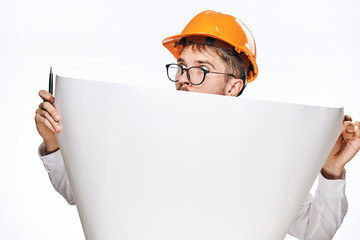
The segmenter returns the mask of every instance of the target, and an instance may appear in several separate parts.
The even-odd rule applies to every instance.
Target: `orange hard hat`
[[[240,21],[233,16],[209,10],[200,13],[191,20],[180,34],[169,37],[163,40],[163,45],[173,54],[176,59],[179,57],[184,46],[196,43],[209,45],[221,48],[222,49],[232,55],[238,55],[244,62],[247,74],[247,82],[251,82],[257,77],[258,69],[256,62],[256,46],[254,38],[249,29]]]

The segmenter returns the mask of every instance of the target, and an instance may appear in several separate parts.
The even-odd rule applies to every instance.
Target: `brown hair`
[[[202,44],[192,44],[185,47],[190,47],[193,52],[200,52],[198,53],[206,52],[210,54],[211,55],[215,54],[216,55],[223,61],[225,65],[225,69],[226,73],[231,74],[233,74],[235,77],[243,80],[245,85],[245,75],[246,77],[245,66],[243,60],[238,56],[232,56],[227,53],[223,50],[215,47]]]

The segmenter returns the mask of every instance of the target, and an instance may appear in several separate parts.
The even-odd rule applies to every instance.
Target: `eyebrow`
[[[205,60],[206,61],[198,60],[194,62],[198,63],[196,64],[206,64],[210,66],[214,69],[215,69],[214,65],[210,62]]]
[[[196,60],[195,63],[198,64],[206,64],[210,66],[214,69],[215,69],[214,65],[210,62],[206,60]],[[180,56],[177,60],[177,63],[185,63],[184,58],[183,60]]]
[[[177,60],[177,63],[181,63],[179,62],[184,63],[184,61],[180,56]]]

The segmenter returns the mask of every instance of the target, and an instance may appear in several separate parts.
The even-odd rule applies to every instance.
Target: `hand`
[[[360,148],[360,123],[357,121],[353,124],[351,117],[347,115],[345,115],[343,122],[344,129],[343,130],[334,146],[327,159],[322,169],[322,173],[325,178],[332,179],[341,179],[344,170],[345,164],[349,162],[356,154]]]
[[[49,153],[53,152],[59,149],[58,143],[56,138],[56,134],[60,132],[62,128],[59,122],[60,120],[60,116],[57,110],[54,105],[55,98],[48,92],[44,90],[39,91],[39,96],[44,100],[40,104],[36,111],[35,119],[37,130],[40,135],[44,140],[46,152]]]

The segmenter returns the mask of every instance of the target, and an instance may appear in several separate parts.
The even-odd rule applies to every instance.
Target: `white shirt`
[[[288,232],[291,235],[299,239],[308,240],[325,240],[332,239],[343,220],[347,212],[348,206],[347,200],[345,194],[345,172],[342,179],[336,180],[330,180],[326,179],[319,173],[318,186],[314,197],[309,193],[301,207],[298,214]],[[48,155],[45,155],[45,146],[43,142],[39,148],[39,155],[48,173],[53,186],[67,201],[70,205],[75,205],[74,199],[68,178],[65,169],[60,150]]]

